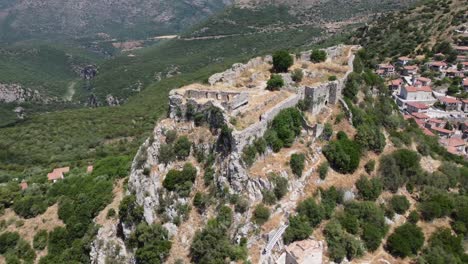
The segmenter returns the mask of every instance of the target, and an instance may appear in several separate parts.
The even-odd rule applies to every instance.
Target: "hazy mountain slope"
[[[468,7],[465,0],[454,0],[452,1],[428,1],[406,11],[389,13],[390,14],[380,17],[377,21],[359,29],[356,35],[356,42],[366,47],[370,55],[374,57],[376,63],[386,58],[402,55],[415,54],[421,54],[431,50],[434,44],[444,41],[452,41],[467,44],[468,39],[454,39],[455,31],[462,25],[468,23]]]
[[[169,1],[161,0],[125,0],[105,1],[83,0],[21,0],[15,1],[7,0],[0,3],[0,41],[13,41],[31,38],[40,38],[55,37],[59,36],[72,38],[81,37],[98,33],[106,33],[112,37],[123,38],[142,38],[155,35],[175,33],[223,8],[231,0],[199,0],[195,1],[183,0],[173,0]]]
[[[369,19],[369,16],[377,13],[386,12],[401,8],[406,7],[416,1],[386,0],[381,1],[371,0],[357,0],[353,1],[337,0],[318,1],[314,0],[292,1],[285,0],[283,1],[247,1],[239,1],[236,5],[198,25],[189,35],[195,37],[247,33],[263,31],[275,31],[290,27],[296,27],[302,25],[326,26],[327,23],[338,22],[363,22]]]
[[[334,33],[353,23],[363,22],[370,18],[370,14],[392,10],[404,6],[400,0],[388,0],[384,1],[366,0],[354,1],[352,5],[342,0],[330,0],[317,2],[313,7],[299,10],[296,1],[283,1],[291,5],[275,5],[267,4],[268,1],[252,2],[247,7],[237,5],[233,6],[195,26],[181,35],[181,39],[174,40],[156,48],[148,48],[135,53],[129,57],[125,55],[106,62],[100,66],[100,73],[94,81],[94,91],[102,101],[105,96],[110,94],[124,100],[150,83],[174,74],[189,72],[202,61],[206,63],[223,60],[227,53],[231,51],[219,45],[217,39],[225,37],[229,38],[228,42],[234,44],[234,51],[242,55],[260,53],[267,51],[276,46],[279,41],[290,42],[283,45],[291,47],[303,45],[309,45],[319,38],[325,38],[327,32]],[[191,42],[198,40],[212,40],[203,44],[207,46],[192,53]],[[246,35],[252,44],[245,43]],[[332,22],[338,22],[335,26],[328,25]],[[408,4],[413,1],[404,1]],[[342,12],[336,11],[343,8]],[[333,27],[330,31],[328,26]],[[270,43],[273,38],[274,42]]]
[[[89,52],[84,49],[68,45],[55,45],[48,43],[31,43],[0,47],[0,84],[17,84],[24,88],[37,90],[46,102],[51,100],[56,101],[62,100],[67,89],[72,82],[76,82],[79,78],[81,69],[86,65],[97,62],[100,58],[95,54]]]

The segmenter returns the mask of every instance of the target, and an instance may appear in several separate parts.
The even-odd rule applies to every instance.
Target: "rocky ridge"
[[[249,81],[260,83],[258,87],[250,89],[248,84],[238,92],[234,87],[246,72],[255,76],[254,69],[271,63],[271,56],[253,59],[246,64],[236,64],[225,72],[213,75],[209,80],[210,86],[191,90],[194,86],[184,87],[170,92],[170,107],[169,118],[159,122],[152,135],[140,148],[133,162],[128,183],[128,193],[134,194],[138,204],[144,208],[144,220],[148,223],[161,222],[161,210],[167,222],[165,225],[174,240],[187,239],[186,235],[178,233],[178,228],[170,223],[178,214],[177,207],[190,204],[190,199],[175,196],[161,185],[169,169],[181,168],[183,163],[179,162],[164,164],[159,162],[159,149],[166,139],[167,131],[174,130],[179,135],[186,135],[194,143],[193,156],[195,151],[209,155],[211,150],[215,150],[216,156],[214,164],[216,187],[221,190],[225,189],[230,193],[244,194],[249,200],[250,204],[254,204],[262,200],[264,190],[273,190],[274,184],[268,178],[250,177],[248,168],[242,160],[243,148],[265,133],[269,123],[282,109],[293,107],[306,96],[310,96],[314,105],[321,108],[325,107],[323,100],[336,104],[341,96],[341,90],[348,74],[352,72],[353,52],[355,48],[339,46],[327,49],[328,57],[333,60],[344,53],[349,53],[344,64],[348,67],[338,80],[319,83],[312,86],[305,85],[295,89],[290,83],[284,89],[293,91],[281,101],[260,115],[260,120],[239,131],[229,122],[233,114],[238,114],[254,104],[248,100],[254,98],[255,93],[262,93],[264,89],[262,81],[250,76]],[[116,255],[114,245],[118,244],[120,249],[118,255],[124,256],[124,263],[132,263],[131,251],[121,247],[123,240],[112,227],[102,227],[93,245],[91,257],[94,263],[103,263],[107,256]],[[253,211],[249,211],[243,214],[236,214],[234,218],[234,226],[243,226],[234,233],[236,237],[248,237],[248,247],[255,245],[261,237],[251,234],[255,226],[250,220]],[[302,178],[290,178],[290,202],[277,209],[287,213],[292,212],[298,199],[302,196],[301,192],[313,170],[309,169]],[[323,128],[319,125],[311,126],[305,121],[302,136],[313,142]],[[206,126],[196,127],[192,121],[186,118],[188,110],[204,114],[208,120]],[[313,153],[306,161],[310,165],[317,163],[320,149],[315,147]],[[127,238],[135,227],[123,225],[122,236]],[[220,129],[225,124],[232,130],[232,134],[226,137]],[[203,168],[194,158],[188,158],[197,167],[198,175],[202,174]],[[310,53],[306,52],[299,56],[299,61],[307,61]],[[246,105],[238,102],[246,99],[241,94],[249,94]],[[311,90],[323,91],[318,98]],[[206,222],[209,216],[204,214],[201,222]],[[288,177],[287,172],[283,171],[279,177]],[[199,176],[193,186],[199,186]],[[271,155],[273,151],[269,150],[265,155]],[[163,200],[165,208],[160,208]]]

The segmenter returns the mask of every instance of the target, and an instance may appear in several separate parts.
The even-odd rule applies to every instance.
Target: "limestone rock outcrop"
[[[7,103],[14,103],[35,102],[39,102],[44,101],[42,97],[38,91],[25,88],[18,84],[0,84],[0,102]]]

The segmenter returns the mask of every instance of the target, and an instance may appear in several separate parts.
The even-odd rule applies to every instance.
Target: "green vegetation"
[[[24,88],[28,88],[38,90],[42,96],[49,97],[56,97],[63,100],[69,86],[74,85],[77,90],[83,89],[79,79],[79,73],[75,72],[74,67],[82,67],[97,62],[101,59],[96,55],[82,48],[78,48],[77,43],[63,44],[65,45],[43,42],[31,43],[25,44],[18,44],[0,48],[0,67],[2,70],[0,73],[0,83],[9,84],[21,84]]]
[[[349,140],[347,136],[340,139],[331,142],[326,146],[324,147],[323,152],[327,159],[331,167],[335,170],[341,173],[352,173],[356,170],[359,165],[361,153],[360,146],[354,141]]]
[[[272,74],[271,78],[268,80],[266,89],[272,91],[279,91],[281,87],[285,86],[284,85],[284,82],[281,76],[281,75],[276,74]]]
[[[298,241],[303,240],[309,237],[313,231],[309,224],[307,217],[302,215],[296,215],[298,216],[293,216],[289,218],[289,225],[285,232],[283,236],[283,239],[285,244],[289,244],[295,241]]]
[[[245,246],[246,245],[236,245],[232,244],[231,240],[228,236],[228,230],[232,223],[232,212],[230,208],[226,206],[220,208],[218,215],[215,219],[210,219],[205,227],[201,232],[197,232],[195,236],[190,249],[191,255],[191,260],[195,263],[222,263],[229,259],[233,261],[246,259],[247,252]]]
[[[48,238],[48,234],[46,230],[39,230],[35,235],[33,241],[33,245],[34,249],[39,250],[43,250],[47,246]]]
[[[174,152],[176,157],[180,160],[186,159],[190,154],[192,143],[186,136],[181,136],[175,141],[174,146]]]
[[[137,226],[135,234],[135,241],[131,241],[139,248],[136,251],[135,256],[137,263],[143,263],[147,264],[154,263],[163,263],[168,256],[172,245],[168,238],[168,232],[165,228],[158,224],[149,225],[144,222]]]
[[[373,178],[369,179],[369,178],[363,175],[362,174],[360,178],[356,183],[356,188],[358,189],[360,198],[364,200],[371,201],[375,201],[380,195],[383,189],[383,185],[381,180],[378,178]]]
[[[432,234],[431,238],[429,240],[429,245],[425,247],[422,254],[421,253],[420,261],[424,263],[465,263],[468,259],[468,255],[464,251],[462,244],[462,237],[458,236],[452,235],[450,229],[444,228],[439,230]]]
[[[325,51],[323,50],[313,50],[310,56],[310,60],[315,63],[323,62],[327,59],[327,55]]]
[[[343,228],[338,221],[332,220],[326,226],[324,232],[329,249],[328,250],[331,259],[336,262],[341,262],[345,257],[351,260],[355,258],[363,255],[364,251],[364,247],[361,242],[351,235],[347,234]]]
[[[301,177],[304,169],[305,155],[303,154],[292,154],[290,158],[290,166],[292,171],[296,176]]]
[[[282,199],[287,193],[288,191],[289,183],[287,178],[282,177],[278,175],[272,175],[274,176],[270,177],[270,181],[274,184],[274,187],[273,192],[277,199],[278,200]]]
[[[45,212],[48,206],[47,202],[42,195],[26,195],[22,197],[18,197],[15,201],[12,208],[17,214],[25,218],[32,218],[36,216]]]
[[[418,251],[420,250],[424,243],[424,235],[421,230],[421,228],[413,224],[409,223],[406,223],[396,229],[390,236],[387,241],[387,249],[392,255],[400,257],[405,257],[417,254]]]
[[[172,169],[167,174],[163,182],[163,186],[168,190],[177,192],[180,196],[186,197],[189,195],[196,177],[197,171],[195,167],[190,163],[186,163],[181,171]]]
[[[329,166],[328,162],[322,162],[324,163],[320,164],[319,169],[318,167],[319,175],[320,179],[325,180],[326,177],[328,173],[329,167]]]
[[[286,147],[291,147],[295,139],[300,133],[302,126],[302,117],[300,111],[295,108],[290,108],[282,110],[272,121],[270,129],[265,133],[264,137],[267,143],[273,150],[273,151],[278,152],[281,148]]]
[[[303,69],[296,69],[291,73],[291,77],[294,82],[299,83],[302,81],[304,74],[302,70]]]
[[[408,200],[405,196],[401,195],[393,195],[390,201],[390,205],[393,210],[397,213],[399,214],[403,214],[409,209],[410,205],[409,201]]]
[[[200,212],[204,212],[205,208],[206,209],[209,197],[206,195],[200,192],[198,192],[194,195],[193,204]]]
[[[267,222],[270,216],[270,212],[269,208],[263,205],[264,204],[260,204],[256,206],[254,211],[253,212],[253,221],[259,225],[263,225],[266,221]]]
[[[320,204],[317,204],[314,197],[310,197],[300,203],[297,208],[297,215],[289,217],[289,225],[283,236],[284,243],[288,244],[296,241],[303,240],[309,237],[314,229],[322,220],[330,218],[337,204],[341,204],[342,202],[343,193],[337,190],[332,186],[329,190],[320,190],[322,199]]]
[[[365,125],[361,125],[357,127],[357,133],[355,139],[358,144],[364,149],[376,152],[377,153],[381,153],[386,145],[385,137],[378,127]]]
[[[327,122],[324,126],[323,132],[322,133],[321,138],[328,141],[329,139],[330,141],[330,139],[333,134],[333,129],[332,124],[328,123]]]
[[[293,58],[288,51],[282,50],[283,51],[278,51],[273,54],[273,69],[278,73],[284,72],[288,72],[289,67],[292,66],[293,62]]]
[[[388,155],[381,157],[380,163],[379,174],[381,175],[383,183],[385,188],[394,192],[396,192],[398,188],[403,186],[410,178],[420,171],[420,162],[419,164],[420,156],[416,152],[404,149],[400,149]]]
[[[375,166],[376,164],[375,160],[369,160],[365,165],[365,169],[368,174],[370,174],[375,170]]]
[[[32,263],[36,257],[36,253],[31,247],[29,243],[20,237],[18,233],[14,232],[14,233],[10,232],[6,232],[0,235],[0,254],[3,254],[7,260],[7,263],[23,263],[18,260],[21,259],[26,263]]]

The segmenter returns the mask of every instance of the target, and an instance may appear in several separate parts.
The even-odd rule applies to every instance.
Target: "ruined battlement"
[[[174,90],[170,93],[170,118],[184,120],[184,114],[190,104],[191,111],[199,112],[214,106],[221,109],[227,124],[233,129],[233,136],[234,140],[233,149],[240,153],[245,146],[264,134],[267,129],[268,125],[281,110],[297,105],[299,101],[304,100],[308,105],[309,112],[314,115],[319,114],[321,110],[329,104],[336,104],[339,100],[348,74],[352,72],[355,47],[341,45],[326,49],[328,57],[327,61],[322,63],[310,63],[310,51],[300,53],[296,56],[295,63],[291,68],[291,72],[296,69],[301,69],[304,74],[303,80],[298,83],[292,82],[291,73],[281,73],[286,85],[279,91],[266,91],[266,83],[271,75],[272,61],[271,56],[254,58],[245,64],[235,64],[229,69],[224,72],[215,74],[209,78],[209,84],[193,84]],[[328,80],[334,75],[333,81]]]

